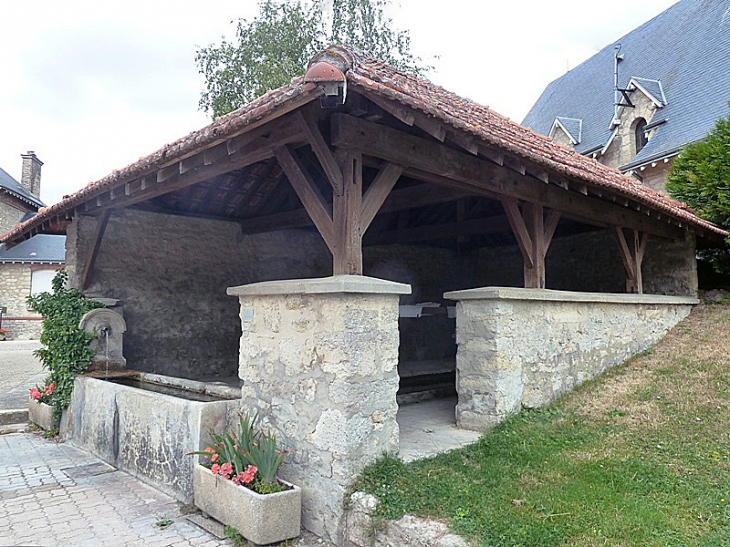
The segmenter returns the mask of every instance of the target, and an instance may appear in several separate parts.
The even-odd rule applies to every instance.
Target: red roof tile
[[[324,58],[345,72],[349,85],[400,103],[434,117],[456,129],[470,134],[484,141],[593,186],[610,190],[691,225],[726,236],[727,232],[695,215],[687,206],[650,189],[634,179],[574,152],[488,108],[453,93],[424,79],[415,77],[345,46],[333,46],[314,57],[313,63]],[[243,131],[248,127],[283,114],[293,105],[313,99],[323,93],[314,83],[306,83],[300,76],[281,88],[269,92],[246,105],[216,120],[209,125],[165,146],[153,153],[85,187],[52,206],[40,209],[39,214],[3,235],[1,241],[20,239],[23,234],[64,212],[114,187],[120,186],[150,172]]]

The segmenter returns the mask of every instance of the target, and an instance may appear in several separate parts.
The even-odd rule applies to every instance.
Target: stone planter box
[[[195,465],[193,481],[194,501],[196,507],[217,520],[238,530],[246,539],[255,544],[264,545],[279,542],[299,536],[301,520],[301,488],[291,485],[293,489],[271,494],[261,495],[245,487],[236,485],[230,480],[217,477],[208,469],[200,465]]]
[[[45,403],[41,403],[29,397],[29,402],[28,406],[29,412],[29,417],[30,421],[45,430],[51,430],[59,427],[59,420],[53,420],[53,407]]]

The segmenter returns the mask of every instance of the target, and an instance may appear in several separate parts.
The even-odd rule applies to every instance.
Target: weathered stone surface
[[[29,398],[28,405],[28,416],[31,422],[37,425],[47,431],[59,427],[59,420],[53,418],[53,407],[47,404]]]
[[[191,504],[193,497],[192,471],[197,458],[187,455],[192,451],[204,448],[210,429],[221,431],[227,427],[238,408],[238,401],[198,402],[152,392],[85,376],[78,376],[75,381],[72,400],[61,427],[62,436],[111,464],[139,478],[181,501]]]
[[[384,530],[377,529],[372,517],[377,505],[378,501],[374,496],[360,492],[356,492],[350,496],[350,502],[346,516],[346,530],[344,536],[344,547],[467,547],[467,543],[457,535],[451,533],[447,525],[442,522],[406,515],[397,521],[389,521]]]
[[[193,471],[194,495],[194,504],[205,513],[222,522],[236,529],[247,539],[257,545],[266,545],[297,537],[300,533],[301,517],[301,488],[291,485],[292,489],[272,494],[261,495],[245,487],[236,485],[230,480],[217,477],[209,469],[196,464]]]
[[[657,342],[669,329],[686,316],[697,301],[693,298],[646,295],[579,293],[533,289],[523,289],[496,287],[448,293],[444,296],[457,300],[457,388],[459,399],[456,410],[458,426],[481,431],[495,425],[521,408],[544,406],[565,392]]]
[[[405,286],[379,280],[348,280],[328,278],[314,282],[284,282],[265,286],[274,294],[266,294],[260,285],[229,290],[240,295],[242,329],[239,376],[244,380],[241,407],[247,411],[258,411],[266,424],[274,430],[282,446],[293,450],[281,470],[282,477],[303,488],[303,523],[305,528],[339,545],[345,491],[362,468],[384,452],[398,452],[398,435],[396,393],[398,386],[397,368],[398,350],[398,293],[408,290]]]
[[[120,314],[108,308],[96,308],[83,315],[78,327],[94,337],[89,346],[94,353],[88,370],[109,370],[125,368],[126,360],[123,355],[123,336],[126,331],[126,323]]]

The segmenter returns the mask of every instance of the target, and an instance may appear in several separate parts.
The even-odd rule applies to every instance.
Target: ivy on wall
[[[93,309],[103,306],[99,303],[85,297],[76,289],[66,289],[68,274],[62,268],[54,277],[52,283],[52,292],[45,292],[27,298],[28,305],[43,317],[40,341],[43,347],[35,351],[34,355],[39,358],[44,368],[50,372],[45,384],[55,383],[55,388],[50,403],[54,408],[54,418],[60,418],[62,412],[70,403],[75,375],[85,371],[95,353],[88,348],[93,336],[78,327],[79,323],[84,314]]]

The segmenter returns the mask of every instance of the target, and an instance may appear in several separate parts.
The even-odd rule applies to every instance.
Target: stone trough
[[[237,419],[241,396],[240,389],[214,383],[208,383],[133,371],[111,373],[99,372],[76,377],[71,403],[61,422],[61,434],[63,438],[185,503],[193,503],[193,468],[197,458],[187,454],[203,448],[210,430],[221,431]]]

